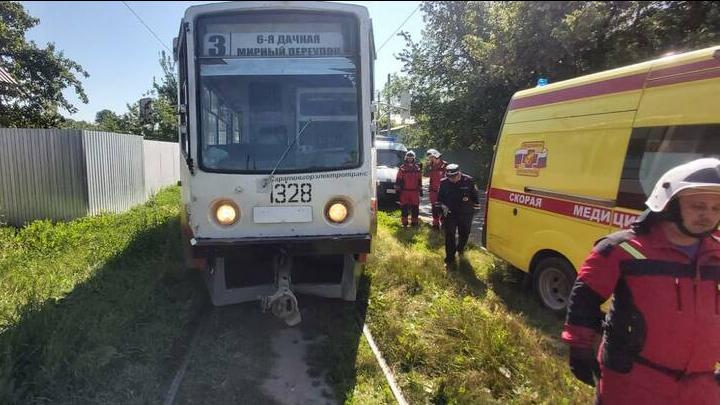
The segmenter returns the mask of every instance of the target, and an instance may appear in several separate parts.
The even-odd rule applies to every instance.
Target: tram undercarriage
[[[204,273],[207,286],[213,305],[222,306],[258,300],[263,311],[270,312],[282,319],[289,325],[295,325],[301,322],[297,294],[305,294],[352,301],[356,299],[358,283],[365,255],[351,254],[319,254],[297,248],[290,248],[283,246],[241,246],[214,250],[206,259],[207,267]]]

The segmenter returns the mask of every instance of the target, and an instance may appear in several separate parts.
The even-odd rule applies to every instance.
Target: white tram
[[[179,94],[182,203],[182,226],[186,244],[186,264],[206,272],[209,291],[215,306],[260,299],[264,309],[270,310],[290,324],[301,322],[295,292],[354,301],[362,265],[369,251],[376,212],[371,124],[374,49],[371,24],[366,8],[354,5],[318,2],[267,2],[212,3],[187,9],[174,47],[179,73]]]

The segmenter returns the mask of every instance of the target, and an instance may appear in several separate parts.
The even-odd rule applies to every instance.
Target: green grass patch
[[[190,352],[191,367],[178,395],[178,402],[270,401],[258,387],[266,371],[248,372],[250,366],[272,362],[271,335],[255,336],[242,326],[246,316],[256,324],[273,324],[277,320],[234,307],[206,312],[208,299],[199,274],[182,270],[178,216],[180,190],[171,187],[128,213],[100,215],[63,223],[37,221],[21,229],[0,227],[0,403],[161,403],[195,330],[200,330],[197,352]],[[566,349],[558,338],[563,321],[541,308],[522,287],[518,275],[472,246],[457,270],[446,274],[443,265],[443,236],[427,228],[402,229],[398,212],[379,213],[379,229],[356,303],[336,302],[331,311],[325,302],[305,299],[304,323],[300,327],[304,338],[312,342],[306,355],[312,374],[324,377],[334,390],[334,398],[346,404],[393,403],[392,396],[358,324],[367,322],[410,403],[457,404],[592,403],[592,391],[575,380],[566,367]]]
[[[475,247],[470,247],[456,270],[447,273],[443,266],[444,248],[442,235],[424,226],[419,229],[402,229],[398,212],[380,212],[378,236],[374,241],[374,251],[366,271],[371,286],[367,321],[387,360],[395,371],[404,393],[410,403],[459,404],[592,403],[593,391],[574,379],[567,366],[567,350],[559,339],[563,321],[548,311],[542,310],[512,271]]]
[[[0,403],[138,403],[161,402],[188,338],[189,326],[207,300],[199,275],[182,271],[179,222],[179,189],[175,187],[161,192],[145,204],[122,214],[106,214],[65,222],[36,221],[21,229],[0,227]]]
[[[336,401],[347,405],[388,404],[395,402],[393,395],[368,343],[363,335],[362,328],[362,320],[366,311],[368,287],[366,278],[362,278],[357,302],[341,302],[303,297],[302,302],[306,314],[301,325],[304,339],[314,342],[310,344],[306,356],[311,375],[322,376],[333,389]]]

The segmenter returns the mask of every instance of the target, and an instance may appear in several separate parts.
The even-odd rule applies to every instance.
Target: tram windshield
[[[215,16],[199,20],[197,36],[199,79],[198,89],[200,162],[202,168],[222,172],[265,173],[272,171],[279,162],[276,173],[334,170],[358,167],[361,163],[361,148],[357,24],[349,17],[308,13],[258,13],[229,16]]]

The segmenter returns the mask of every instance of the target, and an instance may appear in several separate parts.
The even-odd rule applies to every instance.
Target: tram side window
[[[242,134],[243,115],[241,110],[232,107],[225,97],[218,91],[208,86],[203,86],[201,95],[202,99],[202,113],[203,151],[206,155],[205,160],[212,165],[227,158],[229,154],[229,145],[243,143]]]
[[[657,181],[665,172],[674,167],[702,157],[720,157],[720,125],[696,125],[638,128],[634,129],[630,140],[621,177],[617,200],[617,205],[621,207],[639,210],[645,210],[644,203]]]
[[[179,105],[187,107],[188,100],[187,93],[188,89],[187,62],[187,45],[184,37],[182,37],[180,43],[180,48],[178,56],[179,62],[179,83],[180,87],[179,96]],[[190,150],[189,125],[186,112],[185,114],[180,114],[180,120],[179,124],[180,128],[180,145],[185,156],[189,156]]]
[[[204,142],[204,146],[213,145],[226,145],[240,143],[242,139],[242,112],[229,106],[229,103],[217,92],[208,87],[203,87],[202,94],[203,115],[202,120],[203,124]]]

